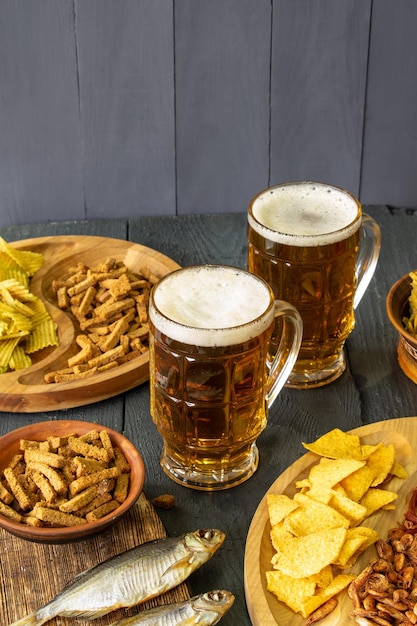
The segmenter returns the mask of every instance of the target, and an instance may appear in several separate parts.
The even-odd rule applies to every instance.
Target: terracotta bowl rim
[[[409,281],[410,289],[407,290],[408,294],[407,299],[411,292],[411,284],[410,273],[414,271],[417,272],[417,268],[416,270],[412,270],[398,279],[391,287],[388,292],[386,299],[386,306],[387,314],[391,323],[397,330],[406,342],[407,341],[411,346],[417,347],[417,338],[412,336],[405,328],[401,319],[394,314],[392,305],[393,299],[400,287],[402,287],[407,280]],[[404,298],[403,307],[406,302]]]
[[[81,420],[54,419],[32,423],[13,430],[0,437],[0,451],[6,443],[9,444],[21,438],[36,439],[36,431],[43,428],[47,431],[50,427],[53,434],[67,433],[80,431],[87,432],[94,429],[107,431],[112,441],[121,447],[131,466],[132,478],[128,496],[124,502],[113,512],[94,522],[88,522],[80,526],[52,528],[48,527],[33,527],[11,520],[0,514],[0,527],[14,535],[33,542],[54,544],[71,542],[84,539],[97,534],[111,526],[123,516],[136,502],[142,491],[145,479],[145,468],[143,459],[136,447],[126,436],[109,427],[98,423]],[[0,460],[0,470],[7,466],[10,456]]]

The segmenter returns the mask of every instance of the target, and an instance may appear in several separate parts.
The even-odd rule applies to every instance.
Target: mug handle
[[[275,319],[282,318],[282,333],[276,353],[273,359],[267,361],[268,377],[266,385],[266,392],[265,396],[267,408],[271,407],[278,394],[286,382],[292,370],[299,353],[302,337],[303,326],[301,317],[297,309],[285,301],[275,300]]]
[[[380,228],[376,221],[369,215],[365,213],[362,216],[362,226],[361,237],[356,264],[356,272],[357,284],[354,299],[354,309],[357,307],[365,292],[374,274],[379,256],[381,245],[381,235]]]

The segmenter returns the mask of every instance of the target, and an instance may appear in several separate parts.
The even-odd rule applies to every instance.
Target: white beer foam
[[[267,285],[248,272],[234,268],[214,266],[200,266],[176,271],[165,277],[154,290],[153,298],[155,305],[151,302],[149,309],[149,315],[155,327],[164,334],[175,340],[190,344],[204,347],[227,346],[247,341],[265,331],[274,320],[274,309],[270,306],[270,291]]]
[[[250,225],[260,235],[274,242],[288,245],[301,246],[314,246],[331,244],[346,238],[355,232],[360,226],[358,205],[354,197],[340,189],[323,184],[304,182],[272,187],[260,195],[253,201],[252,208],[253,218],[249,213],[248,220]]]

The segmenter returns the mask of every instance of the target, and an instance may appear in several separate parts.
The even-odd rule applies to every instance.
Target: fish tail
[[[10,626],[40,626],[46,622],[48,620],[42,620],[44,619],[39,620],[36,616],[36,612],[34,612],[9,625]]]

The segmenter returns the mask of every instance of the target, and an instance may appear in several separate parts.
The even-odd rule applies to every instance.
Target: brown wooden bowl
[[[97,521],[71,527],[33,527],[11,520],[0,514],[0,527],[16,536],[33,542],[54,544],[67,543],[77,540],[81,540],[100,533],[115,523],[135,504],[141,493],[145,478],[145,469],[143,459],[134,445],[124,436],[108,427],[89,422],[72,420],[54,420],[43,422],[39,422],[13,430],[0,438],[0,474],[9,463],[14,455],[20,453],[20,439],[26,439],[38,441],[46,440],[50,436],[63,436],[71,434],[82,435],[94,429],[107,431],[113,444],[122,450],[131,467],[129,493],[125,501],[114,511]]]
[[[79,325],[69,312],[59,309],[52,286],[53,281],[63,276],[69,268],[81,262],[92,268],[110,256],[123,263],[136,273],[144,266],[159,278],[178,268],[178,264],[159,252],[137,243],[123,240],[94,236],[65,235],[26,239],[10,244],[17,249],[43,254],[44,263],[30,281],[30,291],[42,300],[57,326],[60,345],[45,348],[31,355],[32,366],[18,370],[12,370],[1,375],[0,396],[0,411],[26,413],[61,410],[91,404],[127,391],[149,380],[149,355],[148,351],[110,370],[102,371],[86,378],[59,383],[46,384],[44,376],[50,372],[68,367],[68,359],[80,350],[75,338],[80,331]]]
[[[395,284],[389,290],[386,300],[386,308],[388,317],[390,321],[399,334],[398,355],[399,364],[404,373],[414,382],[417,383],[417,338],[412,336],[404,327],[403,318],[409,316],[409,299],[411,292],[411,279],[409,273],[397,280]]]

